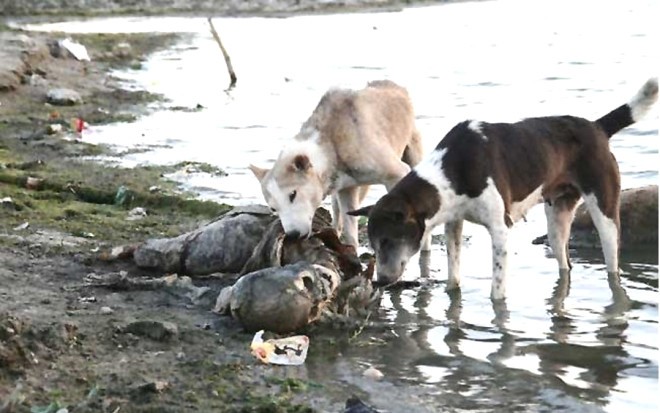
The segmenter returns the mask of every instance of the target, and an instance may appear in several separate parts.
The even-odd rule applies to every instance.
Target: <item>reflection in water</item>
[[[646,365],[650,361],[631,356],[625,349],[628,312],[632,309],[632,303],[617,274],[608,274],[608,282],[611,298],[599,313],[599,319],[591,342],[576,343],[575,337],[585,336],[584,322],[577,322],[574,308],[565,304],[571,290],[571,274],[567,271],[560,271],[550,297],[546,299],[549,324],[542,342],[527,344],[531,338],[509,327],[511,313],[505,300],[494,301],[489,309],[494,315],[489,325],[477,325],[463,321],[464,295],[459,288],[442,295],[447,300],[444,314],[429,313],[438,298],[438,288],[429,283],[415,289],[391,291],[389,297],[394,311],[390,326],[393,338],[379,356],[379,363],[391,372],[396,371],[404,380],[417,383],[431,383],[455,394],[457,404],[463,408],[482,408],[481,402],[471,399],[472,395],[493,392],[492,387],[515,388],[518,384],[527,385],[526,371],[510,367],[506,361],[519,357],[536,359],[538,368],[531,370],[541,374],[534,384],[539,389],[528,388],[530,398],[540,403],[555,403],[544,399],[549,386],[568,396],[590,401],[604,407],[608,404],[613,389],[617,388],[623,370]],[[493,348],[486,357],[488,364],[473,358],[468,350],[475,342],[488,344]],[[427,278],[428,257],[420,257],[420,273]],[[444,331],[442,340],[447,349],[439,349],[433,345],[439,331]]]
[[[546,375],[559,378],[569,385],[577,378],[588,384],[587,388],[578,384],[569,390],[595,401],[605,403],[611,389],[617,385],[619,374],[622,370],[632,367],[630,355],[622,348],[626,338],[624,334],[628,324],[625,320],[625,313],[631,309],[631,302],[625,290],[621,285],[619,275],[615,273],[608,274],[608,283],[612,296],[611,302],[603,310],[603,322],[594,335],[599,342],[588,345],[571,343],[569,339],[579,333],[569,310],[565,309],[564,303],[570,291],[570,272],[561,270],[552,295],[547,301],[552,322],[548,336],[551,342],[526,347],[522,351],[535,353],[539,358],[539,370]],[[636,360],[632,365],[644,361]]]

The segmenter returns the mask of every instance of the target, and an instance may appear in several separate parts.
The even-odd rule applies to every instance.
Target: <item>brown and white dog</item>
[[[621,106],[595,121],[572,116],[553,116],[526,119],[516,123],[493,123],[465,121],[452,128],[430,154],[374,205],[350,213],[356,215],[367,215],[369,240],[377,258],[377,274],[379,282],[390,283],[398,280],[410,258],[419,250],[421,241],[438,225],[445,224],[448,259],[448,290],[459,287],[459,267],[462,230],[464,219],[482,225],[489,231],[492,242],[492,274],[491,299],[505,298],[508,229],[535,204],[545,201],[549,242],[561,270],[568,271],[571,267],[567,251],[571,225],[578,202],[582,197],[598,231],[608,272],[618,273],[619,212],[620,178],[617,163],[609,148],[609,138],[617,132],[639,120],[657,100],[658,90],[657,78],[649,79],[629,103]]]
[[[371,82],[362,90],[332,89],[327,91],[291,143],[281,151],[272,169],[263,169],[250,164],[251,170],[260,182],[263,194],[268,205],[279,214],[285,233],[294,238],[305,237],[310,234],[313,215],[327,195],[332,195],[333,225],[349,245],[358,246],[357,218],[346,213],[359,208],[370,184],[384,184],[388,191],[422,159],[422,142],[415,126],[413,107],[407,90],[391,81],[381,80]]]

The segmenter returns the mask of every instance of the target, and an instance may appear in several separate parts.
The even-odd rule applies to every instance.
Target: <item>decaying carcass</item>
[[[173,238],[148,240],[134,249],[133,258],[137,266],[193,276],[214,273],[237,273],[242,275],[235,284],[223,290],[218,298],[214,312],[231,314],[249,331],[265,330],[282,333],[295,331],[318,319],[325,313],[349,315],[355,310],[364,309],[371,301],[373,290],[371,284],[373,266],[364,268],[353,247],[341,243],[331,225],[331,216],[327,210],[319,208],[314,216],[312,236],[306,239],[291,239],[286,237],[279,219],[263,206],[238,207],[205,226],[189,233]]]

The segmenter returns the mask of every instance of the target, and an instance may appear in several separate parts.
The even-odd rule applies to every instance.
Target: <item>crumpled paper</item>
[[[261,361],[267,364],[290,365],[300,365],[304,363],[307,355],[309,344],[309,338],[304,335],[300,335],[284,338],[263,340],[264,330],[260,330],[255,334],[250,347],[252,353]]]

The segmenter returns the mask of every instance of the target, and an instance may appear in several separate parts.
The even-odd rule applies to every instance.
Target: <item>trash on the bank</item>
[[[120,206],[124,205],[129,199],[130,198],[131,194],[130,190],[126,187],[122,185],[121,185],[116,192],[114,201],[115,205]]]
[[[12,208],[15,204],[12,198],[10,197],[5,197],[1,199],[0,200],[0,204],[7,206],[12,206]]]
[[[27,221],[13,228],[14,231],[18,231],[27,229],[29,226],[30,225]]]
[[[34,177],[27,177],[26,182],[26,188],[29,189],[36,189],[43,183],[43,179]]]
[[[130,210],[126,219],[128,221],[133,221],[142,219],[146,217],[147,216],[147,212],[145,208],[141,207],[137,207]]]
[[[86,122],[81,118],[76,118],[72,120],[72,126],[76,133],[80,135],[82,134],[83,130],[88,128],[88,123]]]
[[[136,247],[136,245],[123,245],[125,246],[120,246],[112,248],[109,252],[104,252],[100,255],[99,259],[106,261],[111,261],[119,259],[127,259],[132,258]]]
[[[56,134],[62,131],[62,125],[60,124],[49,124],[47,128],[47,133],[50,134]]]
[[[73,57],[80,61],[89,61],[91,60],[89,56],[88,52],[85,46],[79,43],[74,41],[70,38],[66,38],[59,41],[59,46],[65,49],[70,52]]]
[[[300,335],[284,338],[263,340],[264,331],[260,330],[254,336],[250,347],[252,353],[261,361],[267,364],[290,365],[300,365],[304,363],[307,355],[309,344],[309,338],[304,335]]]

